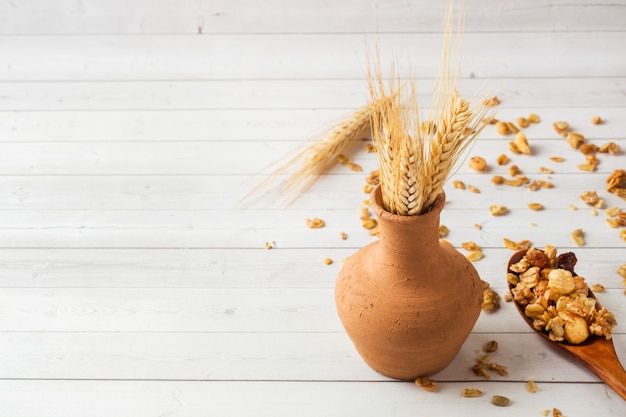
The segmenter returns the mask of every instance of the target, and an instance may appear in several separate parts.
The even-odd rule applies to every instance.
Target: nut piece
[[[569,270],[563,269],[552,269],[548,275],[548,285],[549,289],[558,294],[566,295],[572,292],[575,288],[575,284],[574,279],[572,274]]]
[[[470,159],[469,166],[471,168],[478,171],[483,172],[487,169],[487,163],[485,159],[479,156],[475,156]]]
[[[488,342],[483,346],[483,349],[485,352],[492,353],[496,351],[498,347],[498,345],[497,341],[493,340],[492,340]]]
[[[491,205],[489,208],[491,215],[495,216],[499,216],[507,214],[509,210],[506,206],[502,205]]]
[[[510,399],[504,396],[496,395],[495,394],[492,398],[491,403],[496,406],[503,407],[509,406],[510,404]]]
[[[586,340],[589,335],[589,331],[586,320],[582,317],[577,315],[570,315],[570,320],[566,321],[564,328],[564,334],[565,340],[572,344],[579,344]]]
[[[325,226],[325,222],[321,219],[316,217],[317,218],[310,219],[306,219],[306,227],[313,229],[317,228],[321,228]]]
[[[585,243],[583,235],[583,230],[581,229],[576,229],[572,232],[571,236],[575,244],[579,246],[583,246]]]

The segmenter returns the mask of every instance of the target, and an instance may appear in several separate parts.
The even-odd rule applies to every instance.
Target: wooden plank
[[[257,35],[167,36],[75,36],[67,37],[33,36],[6,38],[0,45],[0,55],[4,64],[0,66],[0,78],[5,81],[172,80],[194,80],[217,79],[221,80],[296,79],[364,79],[368,52],[364,42],[379,43],[380,60],[385,71],[395,58],[400,57],[398,69],[401,74],[429,78],[436,77],[443,39],[439,33],[415,34],[319,34],[299,35]],[[621,47],[626,41],[626,24],[621,32],[579,32],[563,33],[525,32],[500,33],[496,38],[490,33],[466,33],[463,37],[462,77],[486,79],[513,78],[566,77],[623,77],[626,67],[620,56]],[[563,55],[576,58],[562,59]]]
[[[332,289],[343,260],[355,252],[358,248],[282,249],[279,244],[277,248],[268,251],[264,249],[196,249],[192,250],[160,249],[55,249],[51,248],[33,249],[0,249],[0,288],[16,287],[21,288],[195,288],[313,288]],[[599,283],[609,289],[623,290],[624,286],[617,274],[623,248],[593,248],[585,247],[574,250],[578,257],[577,272],[586,278],[590,284]],[[502,248],[483,248],[485,258],[474,264],[481,277],[503,296],[506,287],[504,268],[513,251]],[[328,256],[336,262],[329,266],[321,262]]]
[[[227,175],[248,176],[260,172],[273,162],[281,159],[286,163],[296,147],[290,142],[252,141],[244,143],[237,141],[212,141],[208,142],[63,142],[59,143],[41,142],[0,143],[0,175],[200,175]],[[489,162],[489,179],[496,174],[509,176],[508,171],[511,164],[517,164],[529,178],[548,180],[549,175],[540,173],[541,166],[553,170],[555,183],[560,174],[579,174],[584,172],[576,167],[585,162],[585,157],[580,151],[572,149],[563,138],[536,138],[527,133],[528,141],[534,155],[512,155],[509,151],[509,144],[514,138],[501,136],[497,141],[477,140],[467,157],[481,156]],[[365,143],[360,143],[346,153],[353,155],[354,162],[362,165],[365,173],[357,174],[365,178],[376,166],[376,156],[364,151]],[[598,153],[597,157],[600,162],[595,173],[605,178],[614,170],[624,168],[623,160],[617,155]],[[496,158],[502,153],[510,155],[510,165],[497,166]],[[466,163],[460,164],[458,174],[476,173]],[[339,166],[329,172],[357,175],[345,167]],[[558,163],[548,159],[555,156],[563,157],[567,163]],[[608,140],[587,141],[602,147]],[[613,142],[624,145],[626,141],[622,139]],[[287,174],[293,174],[297,168],[292,168]]]
[[[92,417],[148,417],[166,413],[197,417],[211,415],[240,417],[254,411],[255,415],[262,417],[314,416],[343,417],[350,415],[366,417],[373,416],[405,416],[418,411],[430,415],[456,415],[471,407],[472,413],[486,417],[497,417],[502,415],[503,410],[490,404],[491,397],[496,394],[509,397],[512,401],[511,411],[521,416],[540,415],[543,410],[556,407],[569,417],[586,417],[590,415],[623,415],[626,410],[625,402],[602,383],[581,384],[541,383],[538,393],[529,394],[522,383],[486,382],[467,383],[463,382],[439,384],[438,393],[425,392],[410,382],[382,382],[360,383],[332,382],[275,382],[271,381],[237,382],[116,381],[44,381],[2,380],[0,384],[0,399],[4,410],[10,411],[13,417],[28,417],[45,415],[49,417],[83,417],[88,408]],[[459,399],[462,390],[471,386],[479,389],[484,393],[482,397],[474,399]]]
[[[366,365],[354,348],[347,335],[343,333],[147,333],[1,332],[0,337],[0,352],[3,358],[3,379],[114,380],[259,381],[390,381]],[[507,367],[508,376],[501,376],[493,372],[492,381],[523,382],[531,379],[537,382],[574,382],[591,383],[598,382],[597,378],[583,367],[574,363],[536,336],[527,334],[472,333],[455,359],[443,370],[433,376],[439,383],[469,381],[485,381],[484,377],[477,377],[471,370],[484,344],[491,340],[498,341],[498,351],[491,354],[491,361]],[[626,356],[626,334],[617,334],[614,338],[622,356]],[[557,376],[554,369],[563,369]]]
[[[314,109],[215,109],[206,110],[183,110],[171,112],[164,110],[143,111],[139,110],[121,111],[85,111],[77,109],[72,111],[0,111],[0,142],[36,142],[147,141],[151,142],[164,141],[278,141],[303,142],[314,134],[322,133],[357,109],[318,108]],[[526,129],[530,139],[556,137],[551,124],[558,120],[567,120],[573,129],[594,140],[614,140],[622,138],[626,128],[626,120],[622,116],[625,107],[616,107],[546,108],[541,105],[520,108],[513,97],[507,100],[501,97],[502,102],[497,108],[497,118],[501,120],[514,121],[519,117],[525,117],[532,113],[538,114],[543,121]],[[487,129],[480,135],[480,141],[503,139],[492,129]],[[605,123],[593,126],[590,122],[594,115],[600,115]]]
[[[275,191],[280,192],[281,181],[288,177],[280,177],[261,193],[244,200],[244,196],[255,188],[257,182],[266,177],[224,176],[218,181],[206,175],[110,175],[6,175],[0,177],[0,210],[163,210],[214,210],[218,208],[234,208],[287,210],[278,203],[273,203],[272,197]],[[454,175],[445,186],[449,210],[461,204],[468,209],[488,209],[488,202],[468,191],[454,188],[453,181],[462,181],[467,185],[473,185],[484,193],[492,192],[505,198],[516,192],[520,198],[506,202],[508,209],[528,209],[527,204],[531,202],[540,202],[547,209],[565,209],[571,204],[590,214],[591,207],[586,205],[579,197],[583,190],[596,190],[601,197],[606,199],[603,207],[620,206],[621,201],[603,190],[605,181],[608,175],[604,173],[554,174],[550,179],[556,188],[532,192],[525,187],[494,186],[491,181],[496,172],[485,174],[464,172]],[[340,172],[323,176],[314,186],[291,204],[287,209],[300,211],[333,208],[356,211],[369,196],[362,189],[369,171],[360,174]],[[534,173],[521,166],[531,180],[547,179],[546,175]],[[605,218],[604,209],[596,209],[598,215]],[[500,171],[499,175],[508,177],[508,173]]]
[[[333,108],[352,111],[366,104],[369,99],[365,80],[335,80],[234,80],[175,81],[97,82],[25,82],[21,83],[1,82],[0,111],[103,111],[164,110],[175,111],[186,110],[235,109],[249,110],[259,108],[268,109],[294,109]],[[564,101],[568,103],[568,108],[597,108],[596,113],[601,113],[603,108],[624,107],[623,91],[626,87],[626,78],[576,78],[500,79],[490,87],[498,90],[498,96],[504,100],[513,101],[519,107],[543,106],[562,109]],[[485,80],[467,79],[462,81],[461,94],[474,97],[477,91],[485,88]],[[418,82],[419,101],[428,106],[432,95],[432,79]],[[576,89],[571,89],[573,84],[577,85]]]
[[[366,0],[346,0],[340,3],[329,1],[313,3],[301,0],[293,1],[277,0],[265,1],[262,6],[254,0],[240,0],[234,3],[227,0],[136,0],[131,3],[123,0],[109,0],[105,2],[86,0],[76,3],[70,0],[57,0],[52,3],[40,0],[27,2],[9,2],[0,4],[0,33],[29,35],[38,34],[58,35],[63,34],[164,34],[269,33],[312,33],[381,32],[428,32],[441,30],[441,19],[447,2],[435,2],[424,0],[413,0],[409,2]],[[504,32],[525,30],[539,32],[566,31],[623,30],[626,13],[621,3],[590,3],[584,0],[554,0],[547,4],[538,4],[530,0],[519,1],[501,1],[496,4],[480,2],[464,2],[465,32]]]
[[[170,248],[174,249],[195,248],[263,248],[266,242],[275,241],[282,248],[351,248],[363,246],[373,240],[362,227],[356,210],[316,209],[312,211],[249,210],[236,212],[231,210],[146,211],[130,210],[103,211],[95,210],[74,210],[52,211],[42,210],[22,211],[6,210],[0,219],[0,248]],[[550,243],[560,248],[576,248],[570,236],[571,230],[583,228],[587,248],[620,247],[624,242],[619,237],[619,230],[608,227],[602,216],[591,216],[588,212],[559,209],[534,212],[529,210],[509,212],[506,216],[493,217],[486,206],[483,210],[445,211],[440,221],[452,231],[446,238],[456,246],[466,240],[473,240],[484,248],[500,248],[504,237],[517,241],[527,239],[540,246]],[[305,219],[319,216],[327,223],[323,229],[312,230],[305,227]],[[339,235],[343,230],[352,237],[349,241],[340,240]],[[482,230],[476,230],[475,224],[481,225]],[[505,203],[501,200],[487,203]],[[565,220],[570,227],[562,225]],[[167,239],[160,238],[165,234]]]
[[[325,208],[305,211],[257,210],[236,211],[231,209],[169,211],[165,210],[63,210],[59,211],[39,210],[5,210],[0,218],[0,248],[170,248],[174,249],[195,248],[263,248],[266,242],[275,241],[282,248],[352,248],[362,246],[374,240],[362,227],[356,210]],[[528,209],[512,210],[505,216],[493,217],[488,208],[490,204],[506,204],[506,197],[499,200],[486,201],[484,208],[468,210],[444,210],[440,221],[450,229],[447,239],[457,245],[466,240],[473,240],[484,248],[500,248],[504,237],[517,241],[527,239],[542,247],[549,243],[560,248],[578,248],[571,239],[570,232],[581,227],[585,234],[585,246],[594,248],[619,247],[624,244],[617,229],[609,228],[603,216],[593,216],[586,210],[572,211],[566,208],[536,212]],[[326,222],[326,227],[315,230],[306,228],[305,220],[317,216]],[[343,230],[350,235],[350,240],[344,241],[338,237]],[[476,229],[475,224],[481,225],[481,230]]]
[[[61,332],[314,332],[341,332],[343,328],[337,317],[333,289],[302,288],[76,288],[4,288],[0,296],[3,313],[0,317],[0,331]],[[493,314],[482,314],[473,330],[479,333],[528,333],[528,326],[519,316],[513,305],[505,303],[500,311]],[[624,291],[608,289],[600,298],[604,306],[614,313],[618,322],[626,322],[626,308],[623,303]]]

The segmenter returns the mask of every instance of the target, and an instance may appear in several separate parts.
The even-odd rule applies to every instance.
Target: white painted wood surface
[[[440,49],[444,1],[129,0],[2,0],[0,8],[0,416],[395,416],[422,415],[539,416],[542,410],[560,408],[566,416],[625,416],[626,404],[593,375],[531,334],[509,303],[493,314],[483,314],[456,360],[436,376],[440,392],[428,394],[411,383],[388,380],[367,367],[354,350],[335,314],[333,287],[342,260],[372,239],[360,226],[358,214],[365,174],[375,167],[375,160],[358,145],[349,151],[365,171],[359,174],[337,166],[288,209],[262,201],[243,207],[238,202],[254,183],[251,176],[301,143],[313,133],[367,102],[365,41],[380,41],[383,61],[398,55],[404,75],[411,69],[419,80],[420,98],[427,105]],[[584,191],[597,190],[608,206],[626,207],[624,201],[603,190],[610,171],[626,168],[625,155],[601,155],[597,172],[585,173],[575,167],[585,159],[552,131],[551,122],[564,119],[598,146],[613,140],[626,150],[626,2],[510,0],[495,2],[465,1],[465,31],[462,61],[462,93],[472,95],[485,86],[502,100],[497,116],[506,121],[537,112],[543,121],[525,130],[535,155],[510,157],[530,179],[550,179],[556,187],[535,192],[490,184],[492,175],[508,175],[508,167],[495,165],[495,157],[508,151],[508,139],[487,128],[470,153],[487,158],[492,170],[481,175],[462,165],[454,178],[479,187],[480,195],[446,186],[449,203],[441,217],[455,246],[471,239],[484,248],[485,258],[475,264],[482,278],[504,295],[504,268],[511,251],[502,247],[504,237],[577,252],[579,273],[608,289],[599,299],[618,316],[615,343],[622,362],[626,363],[626,298],[617,267],[626,262],[626,243],[606,223],[603,209],[594,216],[578,196]],[[492,359],[509,367],[509,375],[481,381],[470,370],[479,347],[494,338],[501,346]],[[512,405],[504,411],[488,403],[494,393],[511,397]],[[584,228],[587,245],[576,248],[569,235],[574,228]],[[496,219],[487,212],[490,204],[506,204],[512,212]],[[459,392],[468,387],[478,387],[486,394],[480,399],[462,399]],[[304,228],[305,218],[324,217],[328,227],[318,230]],[[523,386],[526,380],[536,380],[541,390],[531,395]],[[547,209],[536,213],[526,207],[529,202],[541,202]],[[601,115],[607,122],[595,127],[589,120]],[[266,241],[276,241],[276,249],[264,250]],[[551,175],[538,173],[541,166],[555,170]],[[561,164],[550,161],[552,155],[566,158]]]

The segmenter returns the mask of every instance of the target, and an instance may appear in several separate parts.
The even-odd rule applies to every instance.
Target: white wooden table
[[[454,363],[435,376],[439,392],[429,393],[408,382],[390,381],[368,368],[353,349],[335,313],[333,290],[341,260],[372,240],[357,219],[365,176],[375,167],[375,159],[357,146],[351,154],[364,173],[339,166],[287,209],[263,203],[238,209],[238,200],[251,187],[250,176],[301,143],[314,132],[367,103],[364,43],[380,42],[384,64],[396,53],[406,75],[409,60],[420,83],[420,95],[427,104],[439,57],[444,1],[130,0],[0,1],[0,416],[76,416],[536,416],[556,406],[567,416],[626,416],[626,403],[585,369],[550,348],[527,328],[510,303],[481,318]],[[626,363],[626,298],[617,267],[626,262],[626,243],[606,223],[604,209],[593,216],[578,195],[596,189],[607,206],[626,208],[624,201],[603,189],[611,171],[626,168],[625,155],[601,155],[598,170],[590,174],[575,167],[585,159],[552,130],[552,121],[565,120],[598,146],[612,140],[626,148],[626,2],[596,3],[590,0],[508,1],[466,1],[461,93],[471,96],[482,86],[495,90],[501,101],[497,117],[507,121],[536,112],[543,121],[526,129],[534,156],[510,155],[507,138],[487,127],[470,154],[486,157],[492,171],[480,175],[463,164],[454,178],[480,188],[480,195],[446,186],[449,203],[441,218],[455,247],[470,239],[482,247],[486,257],[475,264],[482,278],[504,296],[506,261],[512,252],[501,244],[504,237],[577,252],[579,274],[607,288],[598,297],[620,320],[614,338],[622,362]],[[530,179],[551,179],[555,188],[537,191],[491,184],[491,176],[509,174],[494,158],[506,152]],[[470,371],[480,347],[491,339],[500,344],[492,360],[507,366],[510,375],[481,380]],[[492,394],[507,395],[513,402],[506,410],[489,404]],[[575,247],[569,235],[576,227],[585,230],[586,246]],[[322,217],[328,225],[319,231],[305,228],[305,218]],[[495,218],[488,213],[489,204],[507,204],[510,214]],[[462,398],[459,392],[473,386],[485,392],[481,398]],[[541,389],[532,395],[524,388],[526,380],[534,380]],[[526,208],[529,202],[540,202],[547,208],[537,213]],[[597,114],[607,121],[595,127],[589,120]],[[541,166],[555,170],[552,175],[538,173]],[[561,164],[550,161],[552,155],[566,158]],[[274,250],[263,248],[267,241],[276,241]]]

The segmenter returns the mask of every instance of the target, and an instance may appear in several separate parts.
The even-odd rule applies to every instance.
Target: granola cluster
[[[613,328],[617,323],[614,315],[605,308],[599,306],[595,298],[590,295],[589,288],[583,277],[575,275],[574,269],[577,259],[572,251],[558,255],[555,247],[548,246],[543,250],[532,248],[516,263],[510,265],[507,279],[511,288],[511,294],[515,302],[524,307],[525,315],[533,320],[533,327],[538,330],[545,331],[551,340],[578,344],[583,342],[591,335],[602,336],[610,340]]]

